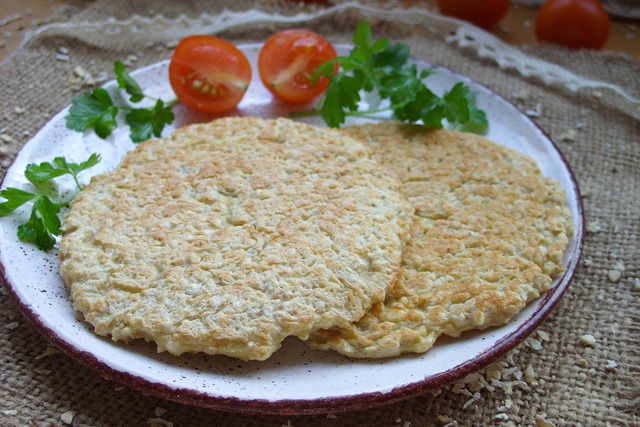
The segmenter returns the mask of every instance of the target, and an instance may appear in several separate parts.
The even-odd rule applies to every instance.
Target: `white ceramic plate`
[[[530,305],[506,326],[464,335],[461,339],[441,339],[433,349],[422,355],[410,355],[382,360],[352,360],[331,352],[312,351],[295,339],[288,339],[276,354],[265,362],[244,362],[223,356],[191,355],[176,357],[166,354],[156,354],[155,345],[143,342],[126,345],[96,336],[72,307],[60,276],[56,250],[46,253],[19,241],[16,236],[16,226],[28,218],[28,207],[0,220],[0,261],[2,275],[10,293],[41,333],[70,356],[108,378],[148,394],[192,405],[238,412],[276,414],[307,414],[366,408],[415,396],[461,378],[499,358],[523,340],[540,324],[564,293],[572,278],[581,252],[583,233],[583,215],[581,201],[574,177],[558,150],[541,130],[511,104],[482,86],[442,68],[436,68],[437,73],[427,80],[435,92],[443,91],[459,81],[465,81],[476,92],[479,106],[487,112],[491,125],[488,138],[532,156],[538,163],[543,173],[558,180],[566,192],[574,218],[575,232],[565,255],[566,273],[557,279],[553,289]],[[118,129],[107,141],[90,134],[85,135],[65,129],[66,108],[53,118],[22,150],[5,176],[2,187],[29,188],[23,174],[26,164],[52,160],[56,156],[65,155],[69,161],[83,161],[93,151],[101,154],[103,162],[80,177],[86,182],[90,175],[115,167],[125,152],[134,146],[129,140],[128,129]],[[256,70],[250,89],[238,108],[237,114],[270,117],[288,114],[288,106],[273,100],[260,81]],[[168,60],[132,72],[147,93],[166,99],[174,98],[167,76]],[[211,116],[194,113],[181,106],[176,106],[176,121],[165,132],[190,122],[211,120]],[[255,66],[259,44],[241,46]],[[72,189],[71,182],[63,179],[60,184],[61,190]],[[322,124],[319,118],[312,118],[305,121]],[[347,46],[339,46],[340,53],[348,53]],[[418,62],[419,67],[431,67],[428,63]],[[110,82],[105,87],[113,89],[116,83]]]

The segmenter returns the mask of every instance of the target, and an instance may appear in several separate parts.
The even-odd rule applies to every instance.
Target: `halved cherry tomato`
[[[328,85],[328,78],[322,75],[314,85],[312,81],[316,68],[321,64],[335,57],[336,52],[332,44],[319,34],[305,29],[290,29],[275,33],[265,42],[259,53],[258,60],[258,68],[261,79],[269,91],[277,98],[287,102],[296,103],[304,103],[312,100],[324,92]]]
[[[207,113],[223,113],[235,108],[246,92],[252,75],[251,66],[245,55],[233,44],[225,40],[209,35],[196,35],[183,38],[176,48],[169,65],[169,77],[172,88],[181,102],[195,110]]]
[[[494,26],[501,20],[508,10],[510,6],[510,0],[438,0],[438,5],[439,9],[442,14],[458,18],[472,23],[483,28],[490,29]]]
[[[610,30],[610,17],[599,0],[549,0],[544,3],[539,10],[536,18],[535,33],[538,41],[563,45],[572,48],[600,49],[606,43]]]

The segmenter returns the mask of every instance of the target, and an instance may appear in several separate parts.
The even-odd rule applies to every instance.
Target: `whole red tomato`
[[[541,7],[536,18],[535,33],[538,41],[562,45],[572,48],[600,49],[606,43],[610,30],[610,17],[599,0],[548,0]]]
[[[510,0],[438,0],[438,5],[439,9],[442,14],[450,16],[464,20],[486,29],[490,29],[494,26],[501,20],[508,10],[510,6]]]

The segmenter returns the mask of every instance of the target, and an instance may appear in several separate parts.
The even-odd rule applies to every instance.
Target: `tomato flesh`
[[[233,44],[225,40],[210,35],[197,35],[187,37],[180,41],[174,52],[169,67],[169,78],[171,85],[179,100],[191,109],[207,113],[222,113],[230,111],[238,105],[247,90],[252,74],[250,63],[244,54]]]
[[[536,19],[535,33],[538,41],[562,45],[573,48],[601,49],[607,40],[610,30],[610,17],[602,5],[598,0],[547,0],[539,10]]]
[[[504,16],[510,7],[510,0],[438,0],[438,5],[439,9],[442,14],[458,18],[472,23],[485,29],[490,29],[496,25]]]
[[[265,42],[259,53],[258,60],[258,67],[261,80],[269,91],[278,99],[292,103],[302,103],[309,102],[323,93],[326,89],[329,82],[327,77],[321,76],[317,82],[313,82],[313,77],[318,66],[336,56],[336,51],[330,42],[318,34],[308,30],[300,29],[291,29],[275,33]]]

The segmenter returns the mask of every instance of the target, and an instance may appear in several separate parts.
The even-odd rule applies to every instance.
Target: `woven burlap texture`
[[[410,44],[414,56],[442,65],[482,83],[526,111],[556,143],[575,174],[584,198],[587,234],[581,264],[567,293],[538,331],[503,358],[462,383],[450,385],[432,393],[366,411],[298,417],[238,415],[193,408],[145,395],[104,379],[53,348],[30,324],[2,287],[0,298],[0,426],[74,425],[79,426],[133,426],[156,425],[191,426],[343,426],[544,425],[545,420],[556,425],[637,425],[640,417],[639,401],[640,359],[638,316],[640,285],[639,249],[640,239],[640,121],[604,92],[596,90],[574,93],[533,76],[525,77],[515,69],[502,69],[495,60],[448,41],[446,35],[422,26],[389,21],[383,12],[373,19],[375,36],[385,36]],[[24,143],[76,95],[88,89],[78,84],[77,66],[95,77],[110,69],[114,59],[128,58],[136,68],[171,56],[171,41],[112,43],[105,37],[92,39],[70,31],[36,33],[26,45],[0,67],[1,130],[0,157],[3,172]],[[182,14],[195,17],[204,10],[213,15],[227,5],[240,11],[254,6],[267,11],[297,12],[307,7],[283,0],[279,2],[198,2],[144,1],[132,2],[100,0],[76,3],[77,11],[68,22],[103,22],[110,17],[124,21],[135,14],[151,17],[158,15],[175,18]],[[530,47],[525,53],[591,78],[613,83],[638,100],[639,61],[619,54],[569,51],[550,47]],[[337,42],[349,41],[355,24],[363,15],[356,9],[314,21],[308,25]],[[225,30],[222,35],[234,41],[261,41],[277,27],[270,24]],[[593,335],[594,344],[580,339],[585,335]]]

